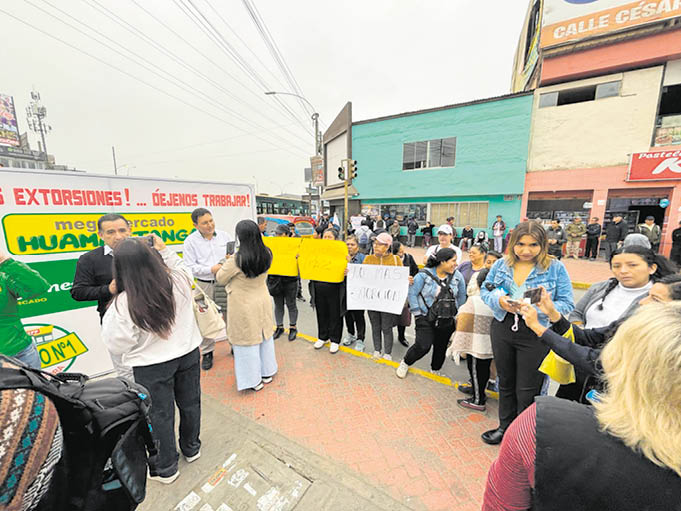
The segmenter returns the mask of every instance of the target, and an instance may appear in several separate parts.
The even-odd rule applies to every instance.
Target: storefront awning
[[[321,197],[322,200],[336,200],[344,198],[344,186],[333,185],[335,186],[326,188]],[[348,188],[348,198],[351,199],[358,194],[358,190],[351,184]]]

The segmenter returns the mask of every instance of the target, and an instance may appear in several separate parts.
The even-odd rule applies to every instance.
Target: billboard
[[[647,181],[670,180],[681,180],[681,149],[674,151],[645,152],[632,154],[628,174],[627,181]]]
[[[649,23],[681,16],[681,0],[660,0],[638,1],[608,0],[544,0],[543,22],[541,36],[541,47],[545,48],[609,33],[615,32]]]
[[[171,250],[181,253],[184,239],[194,230],[190,212],[197,207],[207,207],[212,213],[218,228],[232,234],[238,220],[255,218],[255,203],[252,185],[245,184],[118,177],[99,175],[0,169],[0,251],[28,265],[42,275],[51,285],[43,295],[19,301],[18,311],[25,330],[37,345],[43,369],[50,372],[81,372],[92,376],[111,371],[111,362],[100,337],[100,323],[95,302],[79,302],[72,299],[70,291],[79,256],[102,245],[97,232],[97,220],[102,214],[115,212],[123,214],[130,223],[133,236],[145,236],[152,232],[160,236]]]
[[[1,94],[0,95],[0,145],[17,147],[20,146],[20,139],[13,97]]]
[[[311,164],[311,180],[313,186],[324,186],[325,182],[324,175],[324,159],[320,156],[314,156],[310,158]]]

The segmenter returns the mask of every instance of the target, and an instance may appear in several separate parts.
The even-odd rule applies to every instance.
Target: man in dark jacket
[[[418,223],[412,216],[408,222],[407,226],[408,238],[408,246],[412,248],[415,246],[416,235],[418,228]]]
[[[677,264],[681,266],[681,221],[679,227],[672,232],[672,247],[670,255],[670,259]]]
[[[618,244],[624,240],[628,233],[628,224],[623,219],[621,215],[617,215],[613,217],[612,222],[606,226],[605,230],[606,234],[604,243],[606,252],[605,256],[608,263],[610,261],[612,253],[618,248]]]
[[[553,219],[550,226],[547,230],[548,246],[548,253],[560,260],[562,257],[562,248],[567,240],[567,236],[565,230],[558,222],[560,221]]]
[[[116,283],[113,279],[113,249],[122,241],[131,235],[130,225],[124,217],[118,214],[108,214],[101,217],[98,221],[98,234],[105,244],[98,248],[84,254],[78,259],[73,284],[70,292],[73,299],[77,301],[97,301],[97,309],[101,321],[106,311],[106,307],[116,291]],[[118,375],[133,380],[132,368],[123,365],[121,356],[110,354],[111,360]]]
[[[599,240],[602,230],[598,217],[593,217],[590,224],[587,225],[586,232],[587,236],[584,256],[581,258],[587,259],[596,260],[598,256]]]

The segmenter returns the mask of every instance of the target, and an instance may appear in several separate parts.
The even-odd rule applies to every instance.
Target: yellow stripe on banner
[[[447,377],[441,376],[416,368],[409,368],[409,372],[443,385],[458,388],[461,383],[454,381]],[[382,359],[374,359],[370,354],[358,351],[349,347],[340,345],[340,350],[351,355],[361,358],[368,359],[374,363],[381,364],[396,368],[400,365],[398,362]],[[298,332],[297,337],[301,338],[311,343],[315,343],[318,339],[314,337]],[[487,390],[486,393],[487,396],[498,400],[499,396],[497,392]],[[288,334],[288,328],[284,331]]]

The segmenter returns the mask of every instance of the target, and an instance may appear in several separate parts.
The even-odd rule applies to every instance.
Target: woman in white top
[[[427,264],[429,258],[434,255],[440,250],[444,248],[450,248],[454,250],[457,256],[457,264],[461,264],[463,260],[462,250],[457,246],[453,244],[453,239],[454,237],[452,227],[448,224],[443,224],[438,228],[437,235],[439,244],[430,246],[427,251],[423,260],[423,265]]]
[[[135,380],[149,391],[152,403],[150,414],[154,437],[159,441],[159,455],[149,461],[150,478],[166,484],[172,483],[179,475],[175,435],[175,403],[180,411],[180,448],[188,463],[200,458],[200,419],[201,415],[199,349],[202,337],[195,320],[193,309],[192,274],[179,257],[167,247],[158,236],[152,234],[153,248],[146,243],[149,238],[130,238],[121,242],[114,251],[114,268],[113,273],[116,291],[103,319],[102,328],[102,340],[110,352],[121,356],[125,364],[132,367]]]
[[[669,274],[676,272],[676,268],[669,260],[647,248],[640,246],[626,246],[615,251],[611,257],[610,264],[614,277],[608,280],[594,284],[578,303],[568,318],[572,322],[578,322],[583,323],[585,328],[598,328],[608,326],[636,306],[640,300],[647,295],[654,282]]]
[[[664,257],[643,246],[629,245],[616,250],[611,257],[610,264],[614,277],[608,280],[594,284],[578,303],[568,317],[570,322],[583,323],[585,329],[592,329],[606,327],[626,316],[631,315],[641,300],[647,296],[654,283],[664,277],[677,271],[674,264]],[[556,395],[561,398],[579,401],[589,376],[577,370],[575,374],[576,381],[570,384],[560,385]]]

